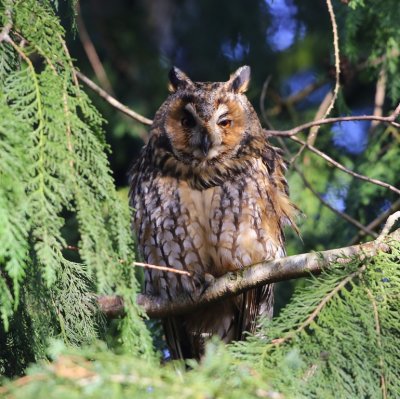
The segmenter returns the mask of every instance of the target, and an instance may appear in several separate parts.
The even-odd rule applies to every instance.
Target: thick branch
[[[332,263],[339,260],[344,264],[348,263],[347,258],[357,255],[361,258],[374,256],[378,250],[387,251],[389,247],[385,244],[372,241],[364,244],[319,252],[296,255],[253,265],[237,272],[230,272],[219,278],[215,279],[213,283],[200,294],[181,295],[172,301],[166,298],[154,297],[142,294],[138,296],[138,304],[142,306],[149,317],[154,318],[160,318],[190,312],[198,308],[228,297],[236,295],[253,288],[267,284],[321,273],[322,269],[328,269]],[[123,305],[121,297],[99,297],[99,308],[107,315],[111,317],[123,314]],[[400,229],[387,236],[393,240],[400,241]],[[107,306],[103,306],[105,301]]]

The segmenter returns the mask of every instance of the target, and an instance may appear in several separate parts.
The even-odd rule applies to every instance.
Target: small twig
[[[337,98],[340,86],[340,67],[339,44],[339,39],[337,25],[335,16],[331,0],[326,0],[327,6],[331,21],[332,26],[333,38],[334,54],[335,58],[335,85],[332,98],[328,107],[322,119],[325,119],[330,113],[333,108]]]
[[[313,120],[319,120],[324,117],[328,108],[331,103],[333,96],[332,91],[329,91],[326,95],[324,99],[321,103]],[[320,126],[315,126],[311,128],[306,141],[309,144],[314,146]],[[305,145],[303,145],[295,155],[291,159],[289,162],[290,165],[295,164],[295,162],[301,155],[305,149]]]
[[[133,265],[145,268],[155,269],[157,270],[170,272],[178,274],[186,275],[191,276],[191,273],[187,271],[183,270],[181,270],[169,267],[156,265],[139,262],[133,262]]]
[[[378,80],[376,84],[376,87],[373,116],[383,116],[383,106],[385,98],[386,89],[387,75],[384,66],[380,71]],[[375,129],[379,123],[378,121],[372,121],[370,126],[369,131],[371,134]]]
[[[86,85],[94,91],[104,99],[112,106],[133,119],[143,124],[148,125],[152,125],[152,120],[145,117],[137,113],[121,103],[97,85],[95,83],[82,73],[76,70],[77,77]]]
[[[381,181],[377,179],[370,178],[368,177],[352,171],[330,157],[321,151],[302,140],[296,137],[289,137],[294,141],[302,145],[304,145],[311,151],[318,155],[337,168],[350,175],[358,179],[377,185],[381,186],[390,190],[394,192],[400,196],[400,190],[397,188],[387,183]],[[268,131],[265,132],[268,133]]]
[[[293,166],[296,171],[299,175],[303,181],[304,185],[314,194],[322,204],[328,208],[333,212],[348,222],[352,224],[362,231],[367,235],[369,235],[374,238],[377,238],[378,235],[373,231],[368,228],[346,213],[338,210],[332,206],[326,201],[324,199],[318,192],[316,192],[299,168],[294,164]]]
[[[364,265],[356,271],[352,273],[344,279],[327,295],[322,300],[311,314],[296,330],[289,333],[284,337],[272,340],[272,344],[279,345],[290,340],[297,334],[302,331],[311,324],[325,306],[339,291],[345,287],[347,283],[351,281],[354,277],[358,276],[366,270],[366,266]]]
[[[262,117],[264,122],[268,128],[271,128],[271,125],[268,119],[265,109],[265,99],[267,90],[272,77],[272,75],[269,75],[264,82],[261,93],[259,101],[259,104]]]
[[[281,111],[283,107],[291,107],[305,98],[319,88],[323,86],[327,82],[324,80],[318,80],[320,81],[315,81],[306,86],[299,91],[291,95],[284,99],[282,99],[276,95],[278,104],[271,108],[265,111],[267,115],[272,116],[277,114]]]
[[[79,1],[76,4],[77,11],[76,14],[79,36],[84,49],[86,54],[93,69],[97,78],[107,92],[114,96],[112,86],[108,78],[102,63],[99,57],[91,39],[88,33],[82,17]]]
[[[376,228],[392,214],[400,209],[400,199],[399,199],[391,205],[390,208],[381,214],[365,227],[369,230],[373,230]],[[360,238],[364,237],[365,235],[364,231],[360,231],[350,240],[349,245],[352,245],[358,242]]]
[[[135,262],[132,262],[132,266],[138,266],[144,268],[154,269],[158,270],[163,271],[179,274],[191,276],[192,275],[190,272],[183,270],[173,268],[164,266],[150,264],[141,262]],[[79,251],[79,248],[75,246],[68,245],[64,247],[64,249],[68,249],[74,251]],[[120,258],[119,263],[124,264],[126,263],[126,261]]]

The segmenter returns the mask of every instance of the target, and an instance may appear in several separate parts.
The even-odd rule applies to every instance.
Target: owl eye
[[[186,115],[185,116],[181,118],[181,125],[184,127],[189,128],[193,128],[196,124],[196,122],[194,118],[190,113],[186,113]]]
[[[219,120],[218,125],[221,127],[231,127],[233,122],[231,121],[233,120],[228,119],[224,119],[220,121]]]

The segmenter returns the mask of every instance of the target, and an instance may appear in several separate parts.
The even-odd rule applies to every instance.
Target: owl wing
[[[290,202],[288,196],[288,186],[284,174],[286,166],[281,156],[281,150],[273,147],[267,144],[262,153],[262,160],[268,171],[268,175],[275,192],[269,194],[274,196],[274,204],[276,213],[280,216],[278,224],[279,226],[279,234],[280,248],[276,253],[275,257],[280,257],[285,256],[283,225],[290,224],[297,233],[297,228],[293,221],[293,216],[297,209]],[[274,298],[274,284],[268,284],[263,286],[250,290],[241,295],[239,302],[240,307],[239,316],[239,320],[237,332],[237,339],[244,339],[244,332],[255,333],[259,318],[272,318],[273,314]],[[267,253],[266,259],[269,257]]]

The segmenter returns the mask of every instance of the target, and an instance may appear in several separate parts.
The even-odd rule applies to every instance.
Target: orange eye
[[[193,116],[189,114],[185,115],[187,116],[182,117],[181,121],[181,125],[184,127],[189,128],[193,128],[196,124],[196,122]]]
[[[220,121],[219,120],[218,125],[225,128],[226,127],[231,127],[232,123],[232,121],[228,119],[224,119]]]

